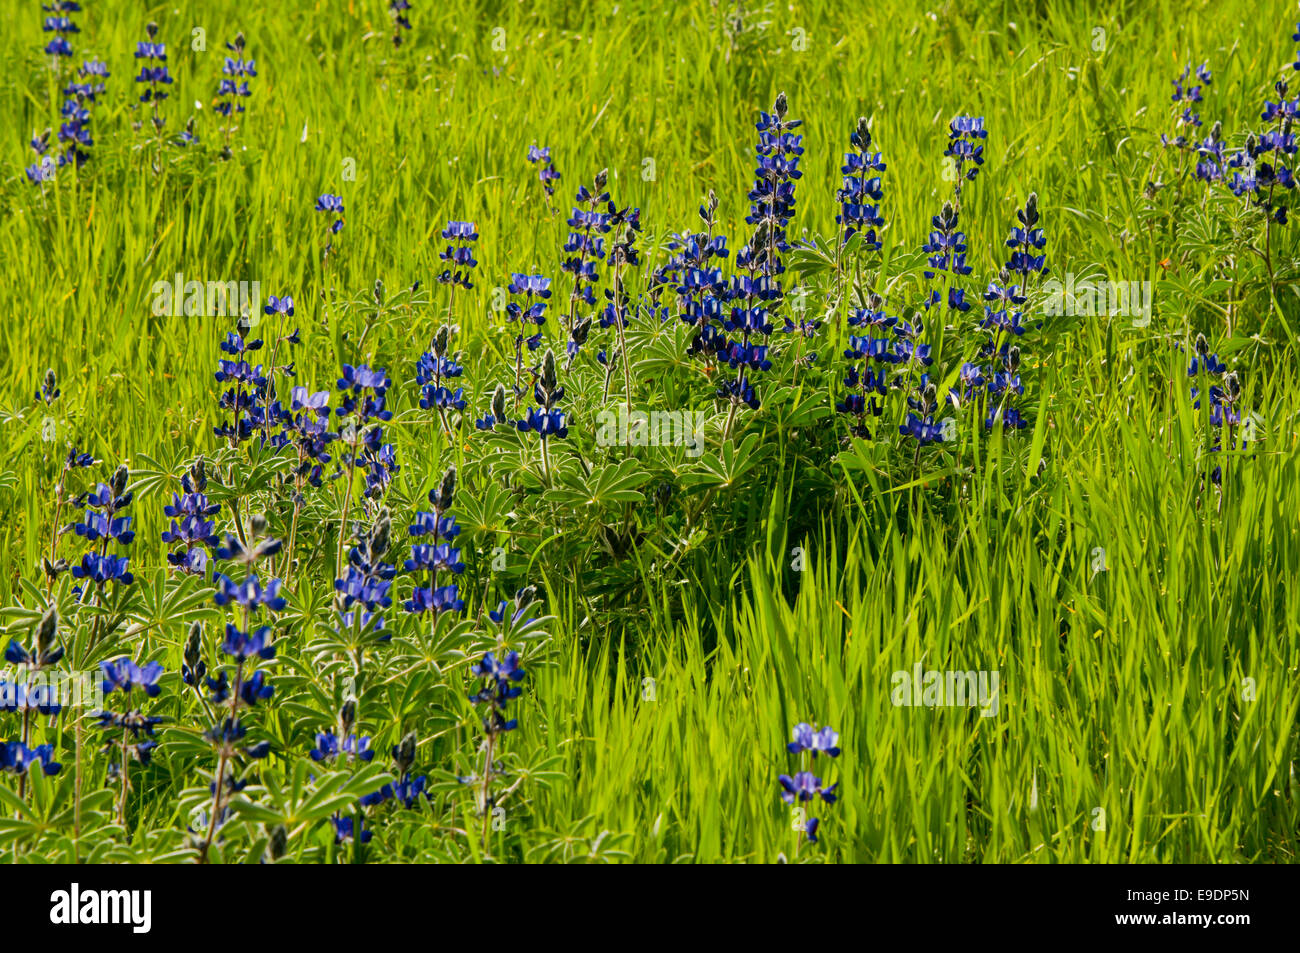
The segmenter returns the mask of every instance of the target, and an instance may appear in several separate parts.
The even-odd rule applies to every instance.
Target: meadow
[[[0,852],[13,862],[1290,863],[1300,845],[1300,461],[1297,457],[1300,301],[1292,119],[1300,109],[1300,13],[1285,3],[603,3],[173,2],[11,3],[0,39],[0,294],[11,303],[0,346]]]

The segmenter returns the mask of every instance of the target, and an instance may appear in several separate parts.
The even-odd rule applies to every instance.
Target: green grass
[[[96,745],[83,750],[86,825],[72,843],[73,734],[68,718],[39,728],[66,766],[19,802],[6,776],[0,845],[19,859],[195,859],[184,834],[213,764],[193,735],[202,712],[176,676],[190,621],[222,624],[196,583],[163,572],[162,507],[194,455],[221,456],[213,369],[229,319],[154,316],[152,286],[161,279],[248,280],[297,300],[299,381],[331,385],[341,364],[372,356],[398,383],[391,435],[403,467],[387,499],[401,528],[449,463],[461,466],[470,590],[543,582],[550,635],[528,648],[529,677],[506,748],[523,781],[500,832],[480,844],[473,802],[449,780],[426,808],[378,817],[366,860],[500,860],[769,861],[796,857],[796,835],[775,778],[794,766],[784,747],[797,721],[834,725],[845,753],[827,771],[842,794],[798,860],[916,862],[1292,862],[1299,844],[1296,716],[1300,698],[1300,466],[1296,454],[1296,243],[1289,229],[1275,233],[1276,305],[1260,264],[1233,242],[1234,205],[1184,181],[1157,141],[1169,127],[1169,82],[1191,58],[1216,72],[1200,112],[1232,134],[1251,126],[1294,50],[1286,17],[1243,2],[967,5],[789,3],[756,15],[733,44],[711,4],[415,4],[410,40],[394,52],[383,2],[174,3],[153,7],[177,82],[164,108],[173,135],[194,112],[201,146],[158,150],[131,128],[130,82],[147,15],[119,0],[86,0],[73,46],[110,62],[109,96],[95,111],[93,161],[42,190],[26,182],[27,132],[52,124],[58,110],[34,5],[0,34],[0,294],[11,308],[0,342],[0,600],[11,635],[24,640],[47,595],[39,568],[54,524],[50,500],[68,440],[134,472],[137,585],[106,614],[112,635],[91,646],[92,613],[75,613],[66,577],[55,587],[71,658],[81,666],[123,653],[162,660],[169,673],[155,710],[173,720],[152,766],[136,770],[126,830],[115,824]],[[885,154],[885,277],[910,295],[929,221],[949,193],[941,154],[952,115],[986,117],[987,165],[962,196],[976,295],[1003,263],[1005,233],[1030,190],[1040,195],[1052,271],[1155,283],[1151,325],[1106,316],[1063,320],[1024,337],[1030,429],[1002,440],[964,431],[958,451],[914,459],[896,435],[842,446],[843,424],[831,413],[841,331],[817,346],[828,371],[744,420],[740,475],[690,486],[727,442],[715,418],[703,461],[634,453],[648,474],[677,482],[670,509],[543,498],[534,445],[484,445],[471,427],[450,442],[415,404],[414,361],[446,312],[438,234],[448,219],[473,219],[481,231],[475,289],[455,299],[473,420],[512,348],[492,294],[513,269],[556,277],[553,313],[564,311],[563,218],[549,216],[525,148],[548,144],[563,176],[556,205],[605,167],[616,202],[642,208],[647,262],[669,232],[697,228],[696,208],[712,188],[733,250],[745,241],[755,113],[784,89],[806,140],[793,233],[833,238],[839,163],[859,114]],[[309,542],[279,644],[276,704],[259,725],[277,750],[250,787],[221,859],[261,855],[265,830],[285,819],[291,860],[337,860],[322,814],[289,810],[283,791],[342,701],[339,655],[325,640],[340,494],[335,483],[309,505]],[[408,633],[371,656],[362,719],[381,753],[415,729],[422,771],[468,774],[476,756],[465,666],[477,635]],[[1205,489],[1204,422],[1188,400],[1185,349],[1198,331],[1238,370],[1264,439],[1247,452],[1225,454],[1223,490]],[[929,670],[998,670],[999,711],[893,706],[891,676],[920,662]],[[222,162],[212,102],[225,38],[243,29],[259,68],[232,160]],[[645,406],[713,408],[698,371],[681,359],[647,358],[637,379]],[[575,445],[604,465],[622,458],[591,443],[600,386],[592,366],[570,381]],[[281,536],[287,510],[264,458],[246,470],[247,511],[265,510]],[[311,209],[324,191],[343,195],[347,221],[324,268],[324,218]],[[376,278],[395,301],[358,345]],[[47,366],[64,392],[53,412],[31,401]],[[338,771],[336,794],[347,804],[373,780]],[[511,571],[498,582],[488,568],[497,544],[510,548]],[[649,355],[682,342],[647,330],[635,337]],[[489,506],[492,485],[515,491],[509,506]],[[206,30],[206,53],[188,49],[192,28]],[[16,736],[16,716],[0,713],[0,737]],[[1153,164],[1167,187],[1144,199]],[[959,359],[950,335],[941,365]]]

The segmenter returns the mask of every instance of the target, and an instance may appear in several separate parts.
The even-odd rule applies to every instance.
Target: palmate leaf
[[[773,390],[766,398],[767,407],[771,412],[777,426],[783,429],[802,426],[808,426],[830,415],[831,410],[826,401],[824,392],[806,391],[800,400],[800,389],[793,386],[785,385]]]
[[[283,824],[291,831],[302,825],[318,822],[343,809],[352,807],[361,796],[374,791],[394,780],[393,776],[374,763],[354,766],[354,770],[323,771],[320,765],[307,759],[299,759],[294,766],[291,784],[281,785],[269,771],[261,788],[247,787],[243,796],[234,798],[229,806],[233,813],[245,819],[270,825]],[[252,800],[257,793],[265,794],[265,801]],[[313,774],[314,780],[306,780]]]
[[[498,533],[507,529],[507,520],[512,517],[513,497],[503,486],[495,482],[489,482],[476,494],[461,492],[457,498],[457,519],[461,526],[480,534]]]
[[[580,507],[609,507],[643,502],[645,495],[635,488],[650,480],[650,475],[642,466],[638,460],[629,458],[615,465],[593,468],[591,475],[585,475],[578,471],[566,471],[562,477],[564,485],[547,492],[544,498],[560,505]]]
[[[168,570],[159,568],[144,578],[138,578],[136,587],[139,597],[131,613],[137,624],[131,627],[130,635],[136,635],[147,630],[173,628],[180,630],[180,624],[187,625],[195,620],[216,618],[220,615],[213,606],[212,599],[213,588],[201,577],[188,574],[171,574]]]
[[[189,456],[180,452],[168,463],[161,462],[156,458],[145,452],[140,452],[133,455],[133,462],[143,461],[146,465],[132,467],[130,471],[131,486],[138,496],[156,496],[163,497],[172,491],[180,492],[177,474],[183,473],[189,466]]]
[[[752,432],[745,436],[738,446],[735,442],[725,442],[718,453],[709,453],[702,456],[699,470],[682,474],[680,480],[684,490],[692,492],[718,488],[726,488],[737,484],[773,451],[770,443],[759,447],[759,434]]]

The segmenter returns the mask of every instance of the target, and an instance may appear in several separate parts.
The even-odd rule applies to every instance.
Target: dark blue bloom
[[[881,176],[871,174],[886,171],[880,152],[870,152],[872,141],[866,117],[860,119],[849,140],[856,150],[845,155],[842,168],[843,184],[837,195],[840,205],[840,213],[835,220],[843,227],[842,240],[846,242],[855,234],[862,232],[864,247],[879,250],[881,245],[876,229],[883,227],[885,220],[879,213],[879,204],[883,197]]]
[[[353,841],[354,836],[354,820],[360,820],[349,816],[334,815],[330,820],[335,832],[335,843],[340,844]],[[374,834],[362,825],[360,839],[363,844],[370,842]]]
[[[322,732],[316,734],[316,745],[308,754],[314,761],[333,760],[340,754],[366,762],[373,760],[374,752],[370,747],[370,736],[349,735],[341,741],[333,732]]]
[[[103,690],[106,695],[118,690],[128,695],[135,689],[141,689],[149,697],[156,697],[162,691],[157,681],[163,673],[162,665],[158,661],[151,662],[142,667],[137,665],[126,655],[114,661],[104,661],[99,664],[104,675]]]
[[[45,775],[55,775],[61,770],[62,764],[53,760],[53,746],[49,744],[29,748],[20,741],[0,742],[0,771],[16,774],[25,774],[31,767],[39,765]]]
[[[80,564],[71,566],[72,577],[79,579],[88,579],[100,585],[109,582],[116,582],[126,585],[133,583],[135,577],[127,570],[129,557],[88,553],[83,556]]]
[[[517,720],[505,718],[508,702],[521,694],[522,688],[516,683],[523,680],[526,675],[517,652],[510,651],[498,658],[495,653],[488,652],[471,669],[471,674],[482,680],[481,688],[469,694],[469,699],[473,704],[486,706],[483,722],[484,732],[490,736],[514,730],[517,726]]]
[[[218,606],[224,606],[232,602],[244,607],[252,609],[261,605],[274,612],[282,611],[286,605],[286,601],[279,593],[282,582],[278,579],[270,579],[264,589],[261,585],[257,576],[252,574],[240,583],[236,583],[224,574],[215,573],[213,580],[216,589],[214,600]]]
[[[458,597],[458,589],[456,585],[449,585],[437,588],[417,587],[412,591],[412,598],[403,604],[406,611],[412,613],[432,612],[439,614],[450,611],[459,612],[464,610],[464,601]]]
[[[819,797],[827,803],[834,803],[837,797],[833,790],[839,785],[835,784],[822,788],[822,779],[807,771],[802,771],[791,775],[780,775],[778,780],[783,790],[781,797],[786,803],[807,802]]]
[[[837,745],[839,736],[831,727],[824,727],[816,731],[809,723],[800,723],[792,730],[793,741],[787,745],[788,751],[793,754],[799,754],[806,751],[811,752],[814,756],[818,753],[823,753],[833,758],[838,756],[841,750]]]
[[[531,164],[540,165],[538,177],[548,197],[553,196],[555,189],[555,184],[561,179],[561,175],[555,166],[552,160],[549,147],[539,147],[534,144],[529,147],[527,154],[527,161]]]
[[[221,651],[240,662],[253,658],[268,660],[275,657],[275,649],[271,642],[271,626],[264,626],[245,632],[230,623],[226,623],[225,636],[221,645]]]
[[[58,714],[62,708],[53,684],[40,683],[33,685],[23,682],[0,681],[0,711],[19,712],[35,712],[45,716],[52,716]]]

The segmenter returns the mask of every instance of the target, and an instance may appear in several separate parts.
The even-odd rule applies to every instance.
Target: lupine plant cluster
[[[1075,531],[1088,496],[1051,466],[1086,425],[1060,415],[1056,348],[1078,325],[1047,306],[1077,214],[1051,186],[1015,174],[1021,133],[995,112],[946,106],[916,144],[897,140],[880,110],[805,123],[807,101],[774,88],[732,129],[745,173],[690,198],[688,220],[658,221],[632,170],[520,134],[499,174],[440,197],[445,213],[417,227],[428,273],[340,292],[381,233],[371,194],[331,163],[286,193],[271,229],[294,226],[274,283],[254,309],[184,325],[205,353],[201,373],[175,372],[203,402],[169,411],[172,453],[155,452],[142,433],[103,439],[110,413],[88,380],[53,371],[23,379],[24,413],[54,420],[57,434],[24,524],[37,558],[16,568],[0,684],[0,849],[73,861],[318,862],[615,859],[635,835],[642,856],[686,857],[809,862],[904,838],[884,834],[876,759],[914,757],[875,744],[839,665],[861,643],[912,646],[934,613],[965,620],[992,611],[1010,635],[989,665],[1056,664],[1057,654],[1111,651],[1100,635],[1116,618],[1086,599],[1067,604],[1047,574],[988,570],[992,523],[1018,538],[1026,559]],[[1149,132],[1136,191],[1149,241],[1177,244],[1221,211],[1236,253],[1213,265],[1218,279],[1259,258],[1271,312],[1284,317],[1292,268],[1277,244],[1294,208],[1295,114],[1286,79],[1275,79],[1255,130],[1201,129],[1214,74],[1205,62],[1175,77],[1169,127]],[[1226,519],[1262,471],[1241,327],[1264,296],[1228,291],[1223,334],[1201,312],[1145,341],[1161,370],[1124,379],[1126,400],[1168,408],[1151,450],[1192,475],[1187,503],[1200,519]],[[173,29],[149,22],[134,50],[135,149],[160,177],[172,161],[242,194],[241,161],[260,154],[263,124],[275,122],[278,64],[238,32],[202,75],[208,104],[175,132],[186,51]],[[738,758],[688,704],[720,712],[748,692],[765,692],[763,723],[725,725],[770,739],[747,750],[754,791],[691,789],[624,838],[580,808],[611,763],[698,749],[710,759]],[[109,66],[93,59],[71,73],[78,4],[52,3],[43,22],[63,122],[27,142],[40,161],[16,176],[35,216],[58,188],[98,187],[92,110],[104,116]],[[373,61],[385,93],[416,83],[424,27],[407,2],[392,0]],[[730,812],[769,830],[740,849],[687,826]],[[1004,839],[1002,813],[963,788],[962,820]],[[1102,691],[1079,654],[1051,689]],[[1132,360],[1106,330],[1092,373]],[[484,214],[484,183],[509,194],[512,222]],[[814,626],[792,609],[807,591],[833,608]],[[647,744],[618,746],[578,728],[595,720]],[[976,757],[943,782],[972,787],[988,766]],[[1015,607],[1034,598],[1052,606],[1048,622],[1032,625]],[[916,589],[919,567],[943,564],[943,588]],[[813,540],[830,554],[814,573],[804,563]],[[951,717],[925,743],[954,744]],[[858,563],[878,567],[869,589],[856,584]],[[881,624],[861,624],[864,599],[879,607]],[[880,530],[845,539],[850,517]],[[513,79],[505,56],[482,77]],[[1073,552],[1047,568],[1076,572]]]

